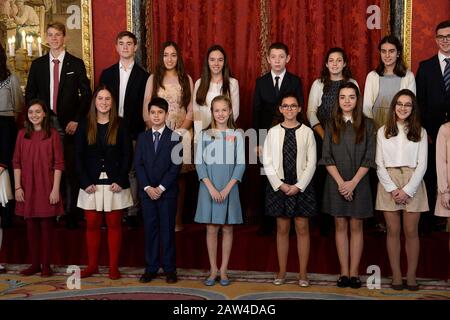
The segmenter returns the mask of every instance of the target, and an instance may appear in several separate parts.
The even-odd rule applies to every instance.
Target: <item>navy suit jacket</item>
[[[157,187],[161,185],[166,189],[162,194],[160,199],[169,198],[177,198],[178,186],[177,180],[182,166],[182,150],[181,137],[166,126],[159,141],[158,149],[155,154],[152,131],[151,129],[139,134],[136,147],[135,158],[135,167],[138,180],[140,187],[140,192],[143,199],[149,198],[147,194],[144,190],[145,186]],[[173,159],[180,163],[174,163],[171,154],[176,147],[176,154],[179,155],[178,159]]]
[[[133,140],[136,140],[139,134],[144,131],[145,127],[142,114],[143,103],[146,85],[149,74],[135,62],[128,81],[125,94],[123,119],[130,133]],[[117,63],[102,71],[100,78],[100,83],[108,86],[112,90],[112,94],[116,102],[117,108],[119,103],[120,80],[119,63]]]
[[[66,51],[62,64],[57,102],[57,117],[63,131],[70,121],[79,122],[86,117],[91,100],[92,93],[89,80],[86,74],[86,69],[83,61]],[[38,98],[44,101],[50,109],[50,70],[49,53],[34,60],[31,66],[25,91],[25,96],[27,104],[33,99]]]
[[[253,102],[253,128],[257,129],[267,129],[271,128],[276,113],[276,109],[279,102],[279,98],[286,93],[291,92],[297,95],[298,102],[302,107],[304,103],[303,93],[301,79],[297,76],[286,71],[285,75],[281,84],[280,89],[279,96],[276,95],[275,89],[271,73],[270,71],[256,80],[256,84]]]
[[[429,59],[421,62],[416,75],[417,99],[421,110],[422,126],[426,129],[429,136],[435,141],[440,127],[441,125],[450,120],[450,92],[446,92],[442,72],[437,54]]]

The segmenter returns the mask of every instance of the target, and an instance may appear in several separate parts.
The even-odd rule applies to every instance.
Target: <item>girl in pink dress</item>
[[[62,171],[64,167],[62,144],[58,132],[50,127],[49,110],[43,101],[37,100],[32,100],[25,110],[25,128],[19,131],[14,152],[13,161],[15,184],[16,214],[24,217],[27,227],[27,234],[32,263],[30,267],[22,271],[21,274],[27,276],[41,272],[41,277],[47,277],[52,275],[50,264],[51,247],[55,216],[64,214],[60,193],[60,183]]]

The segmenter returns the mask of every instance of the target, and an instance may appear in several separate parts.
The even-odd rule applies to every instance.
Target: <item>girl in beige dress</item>
[[[158,62],[155,69],[155,73],[150,76],[147,82],[146,87],[143,106],[143,118],[148,128],[151,128],[151,124],[148,111],[148,104],[154,95],[165,99],[169,104],[168,114],[166,120],[166,125],[171,129],[175,131],[183,137],[183,165],[181,173],[184,173],[195,170],[195,168],[192,157],[192,136],[193,108],[191,99],[193,87],[193,82],[190,76],[185,72],[184,65],[180,50],[175,42],[168,41],[163,43],[159,55]],[[175,230],[180,231],[183,229],[182,224],[182,211],[184,202],[186,185],[186,179],[185,175],[181,174],[179,180],[179,191]]]

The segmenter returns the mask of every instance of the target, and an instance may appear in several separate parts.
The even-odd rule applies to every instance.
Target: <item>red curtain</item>
[[[285,42],[290,49],[291,59],[288,65],[288,69],[302,78],[303,82],[305,98],[308,97],[309,90],[313,81],[320,76],[324,56],[329,48],[337,46],[344,48],[349,58],[351,70],[362,91],[367,73],[376,67],[378,59],[377,45],[381,38],[381,29],[368,30],[366,21],[369,16],[366,12],[369,5],[376,5],[382,8],[381,4],[382,0],[369,0],[347,1],[343,0],[333,1],[298,0],[270,0],[271,27],[270,34],[272,42],[279,41]]]
[[[412,66],[412,70],[415,74],[421,61],[429,58],[438,53],[438,47],[435,41],[435,28],[442,21],[450,19],[450,0],[444,0],[415,1],[411,0],[413,8],[412,17],[411,52]]]
[[[175,41],[180,46],[187,71],[193,79],[194,83],[200,76],[202,64],[208,48],[214,44],[220,44],[226,50],[233,75],[240,83],[240,115],[238,121],[240,127],[247,128],[251,126],[251,104],[255,80],[260,74],[260,42],[259,1],[249,0],[220,1],[198,0],[172,0],[170,1],[151,1],[153,26],[152,34],[153,50],[152,65],[156,66],[157,56],[162,43],[168,40]]]

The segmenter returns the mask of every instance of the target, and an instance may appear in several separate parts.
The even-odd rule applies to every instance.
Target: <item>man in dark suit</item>
[[[428,155],[428,164],[427,171],[424,178],[427,189],[430,211],[434,212],[436,197],[436,189],[437,183],[435,162],[436,148],[435,144],[438,132],[441,125],[450,120],[450,20],[439,23],[435,30],[436,34],[436,43],[439,49],[437,54],[427,60],[421,62],[418,69],[416,77],[417,97],[420,109],[421,109],[422,123],[427,132],[429,140]],[[432,215],[422,215],[424,222],[422,232],[429,233],[431,230],[431,223]],[[428,220],[425,216],[429,216]]]
[[[259,132],[260,129],[266,130],[270,129],[274,120],[280,97],[287,92],[291,92],[295,93],[301,106],[304,106],[304,101],[301,81],[299,77],[287,71],[286,66],[290,59],[288,47],[283,43],[277,42],[270,45],[268,53],[267,60],[271,67],[271,71],[260,77],[256,81],[253,103],[253,128]],[[259,236],[270,235],[273,231],[275,225],[275,221],[273,217],[266,216],[264,213],[265,208],[260,208],[260,227],[258,231]],[[264,176],[260,184],[261,185],[260,196],[265,200],[265,191],[267,180]],[[260,145],[256,151],[258,155],[262,154]],[[264,204],[264,200],[258,202]],[[258,142],[261,146],[263,141]]]
[[[177,283],[175,259],[175,220],[177,207],[178,185],[177,180],[181,169],[182,159],[182,152],[181,137],[176,134],[169,128],[165,126],[165,121],[168,110],[168,103],[164,98],[154,97],[149,104],[149,115],[153,128],[140,134],[137,143],[135,159],[135,166],[140,188],[145,235],[145,256],[146,266],[144,274],[140,277],[140,282],[146,283],[155,278],[160,267],[159,255],[160,251],[160,245],[162,245],[162,267],[166,275],[166,283]]]
[[[36,98],[43,99],[52,111],[51,118],[52,124],[60,133],[63,140],[65,164],[65,168],[63,190],[65,194],[65,207],[68,227],[76,227],[79,211],[76,206],[79,187],[74,167],[74,137],[78,124],[87,114],[92,94],[89,80],[86,75],[86,69],[83,61],[67,52],[64,48],[66,31],[64,23],[55,22],[47,25],[46,37],[51,52],[32,61],[25,92],[26,103]]]
[[[110,89],[118,107],[118,115],[122,118],[130,133],[133,141],[133,150],[135,147],[137,138],[139,134],[145,130],[145,124],[142,117],[142,108],[146,84],[149,74],[135,62],[135,54],[138,47],[136,35],[128,31],[121,31],[116,38],[116,50],[119,56],[119,62],[102,71],[100,79],[100,83],[107,85]],[[138,189],[135,170],[133,166],[129,174],[129,178],[134,206],[128,209],[127,222],[130,227],[137,227],[137,216],[139,209]]]

